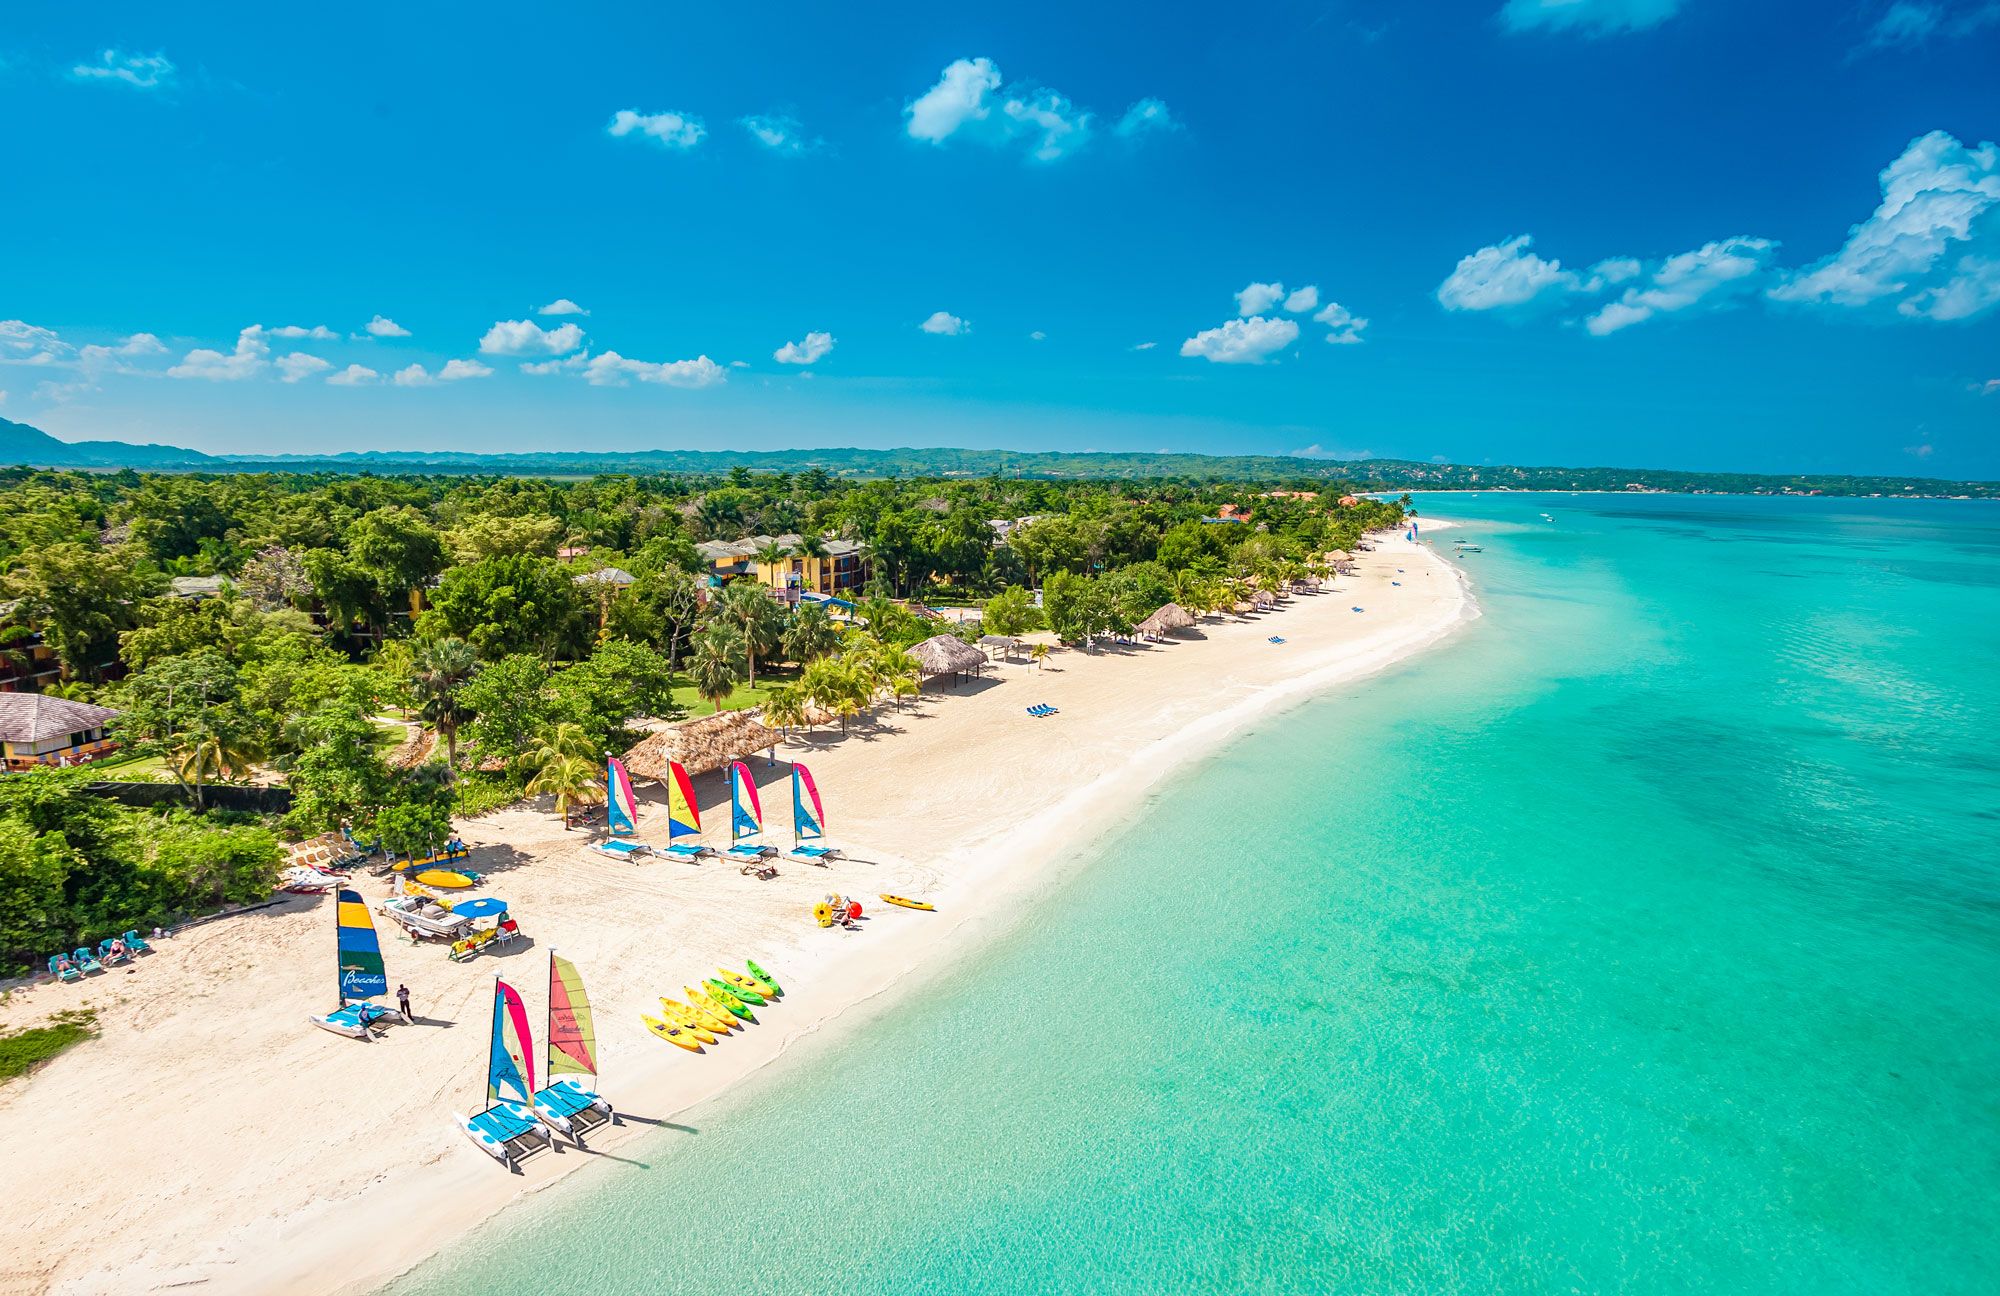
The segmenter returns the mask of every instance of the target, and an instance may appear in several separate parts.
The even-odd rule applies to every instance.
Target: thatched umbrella
[[[988,663],[984,653],[951,635],[946,634],[932,637],[914,646],[910,651],[917,660],[923,674],[932,676],[947,674],[955,676],[979,671]]]
[[[998,651],[1005,659],[1011,659],[1013,654],[1021,645],[1021,641],[1014,637],[995,634],[982,634],[977,642],[980,649],[990,652]]]
[[[1177,603],[1168,602],[1135,626],[1137,633],[1152,636],[1157,636],[1180,630],[1191,628],[1195,625],[1195,618]]]
[[[667,778],[669,761],[679,762],[693,776],[721,769],[738,759],[779,745],[782,735],[762,724],[760,712],[754,709],[733,710],[691,719],[649,735],[625,754],[624,762],[631,776],[663,781]]]
[[[1267,609],[1275,606],[1278,600],[1272,592],[1260,589],[1253,592],[1251,596],[1252,603],[1259,609]]]

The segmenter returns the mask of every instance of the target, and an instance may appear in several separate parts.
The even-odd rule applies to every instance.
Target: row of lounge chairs
[[[71,953],[60,953],[49,958],[47,970],[61,981],[76,981],[104,971],[109,967],[135,960],[140,955],[152,953],[154,947],[133,928],[120,937],[106,938],[94,950],[87,946],[81,946]]]
[[[1049,704],[1038,704],[1025,708],[1027,714],[1035,718],[1043,718],[1059,714],[1059,708]]]

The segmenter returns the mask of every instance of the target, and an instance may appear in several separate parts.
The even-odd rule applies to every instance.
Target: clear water
[[[1454,643],[1390,675],[1275,718],[1160,796],[1037,916],[932,982],[925,995],[639,1144],[628,1165],[608,1165],[502,1217],[395,1288],[398,1293],[1255,1291],[1993,1292],[2000,1252],[2000,508],[1979,504],[1538,496],[1425,500],[1486,550],[1468,558],[1486,616]]]

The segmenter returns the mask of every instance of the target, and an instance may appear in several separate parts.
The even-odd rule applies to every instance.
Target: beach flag
[[[669,798],[669,839],[689,835],[700,835],[701,829],[697,803],[688,773],[680,763],[670,761],[668,782]]]
[[[763,816],[754,780],[745,764],[739,760],[730,766],[732,806],[732,839],[738,839],[761,832]]]
[[[799,840],[817,839],[824,837],[824,813],[816,786],[808,769],[800,764],[794,764],[792,782],[795,838]]]
[[[524,1005],[517,991],[496,977],[493,1026],[489,1064],[488,1102],[514,1101],[532,1105],[535,1088],[532,1064],[531,1037]]]
[[[610,757],[607,766],[607,823],[611,832],[620,835],[632,835],[636,833],[637,802],[631,779],[621,762],[615,757]]]

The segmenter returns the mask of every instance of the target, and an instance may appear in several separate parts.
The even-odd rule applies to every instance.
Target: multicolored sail
[[[547,1073],[548,1080],[564,1074],[596,1075],[594,1027],[592,1011],[579,974],[573,963],[551,953],[550,962]]]
[[[621,762],[614,756],[608,759],[606,780],[607,802],[607,821],[609,829],[614,835],[635,835],[638,809],[635,792],[630,777]]]
[[[524,1005],[517,991],[496,977],[488,1082],[488,1102],[513,1101],[532,1105],[535,1088],[531,1049],[531,1037]]]
[[[762,833],[763,817],[754,779],[745,764],[739,761],[731,764],[730,775],[732,807],[732,842]]]
[[[687,770],[680,763],[670,761],[668,782],[669,800],[669,838],[701,834],[701,827],[697,802]]]
[[[793,814],[795,839],[801,841],[823,838],[825,834],[823,809],[815,783],[808,769],[800,764],[794,764],[792,770]]]
[[[388,985],[378,938],[367,906],[357,891],[342,889],[337,892],[336,915],[337,952],[337,976],[341,1000],[362,999],[387,993]]]

